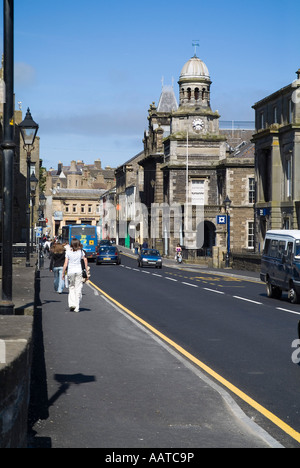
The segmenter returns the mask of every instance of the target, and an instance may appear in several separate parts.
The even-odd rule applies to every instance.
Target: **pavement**
[[[67,306],[67,290],[62,295],[53,291],[53,274],[49,272],[47,259],[38,274],[39,297],[37,306],[36,344],[33,363],[32,394],[29,418],[30,422],[29,447],[54,448],[166,448],[170,449],[213,448],[283,448],[280,444],[246,415],[228,393],[198,368],[104,297],[89,284],[84,284],[82,305],[80,313],[70,312]],[[30,274],[24,266],[18,264],[14,278],[20,287],[14,288],[14,302],[18,304],[31,303],[29,290],[34,298]],[[219,270],[219,274],[225,274],[258,277],[258,273],[225,271]],[[176,265],[174,261],[170,261],[174,268],[200,268],[195,265]],[[135,255],[123,248],[128,255]]]

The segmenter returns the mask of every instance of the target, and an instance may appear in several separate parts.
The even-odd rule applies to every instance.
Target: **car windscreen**
[[[141,252],[143,256],[158,256],[160,255],[158,251],[156,250],[151,249],[149,250],[142,250],[142,252]]]

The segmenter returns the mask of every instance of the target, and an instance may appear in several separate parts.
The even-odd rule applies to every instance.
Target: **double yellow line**
[[[183,348],[141,318],[110,296],[96,285],[89,280],[89,284],[93,287],[109,300],[130,316],[140,323],[176,350],[186,358],[204,371],[248,404],[295,440],[300,443],[300,433],[295,430],[250,397],[231,383],[195,357]]]

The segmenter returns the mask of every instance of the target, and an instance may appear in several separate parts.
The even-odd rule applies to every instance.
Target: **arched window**
[[[199,88],[195,88],[194,93],[194,95],[196,102],[199,98],[200,91],[199,93]]]
[[[188,100],[190,101],[191,99],[191,88],[188,88],[187,91]]]
[[[202,90],[202,100],[206,99],[205,98],[205,95],[206,91],[204,87]]]

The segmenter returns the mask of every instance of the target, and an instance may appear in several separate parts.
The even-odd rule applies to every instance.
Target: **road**
[[[265,418],[257,408],[249,407],[242,398],[235,397],[246,412],[275,437],[289,446],[300,446],[293,438],[293,430],[300,432],[300,398],[299,394],[300,380],[300,367],[292,362],[292,343],[297,337],[297,327],[300,316],[300,307],[289,303],[285,296],[280,300],[266,298],[265,286],[257,280],[249,280],[202,271],[189,271],[164,265],[163,269],[139,268],[135,259],[122,254],[122,265],[91,265],[92,283],[132,312],[145,321],[248,396],[272,414],[272,419]],[[287,437],[277,424],[276,417],[291,428],[291,434]]]

